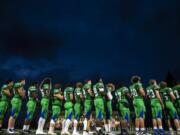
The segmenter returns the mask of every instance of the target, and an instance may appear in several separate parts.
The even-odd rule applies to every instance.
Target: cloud
[[[57,38],[57,35],[54,35],[49,31],[45,29],[43,29],[37,32],[33,32],[29,30],[27,26],[20,23],[16,23],[14,24],[10,24],[8,29],[2,30],[0,33],[0,42],[1,44],[0,49],[1,54],[8,55],[10,54],[11,55],[23,57],[30,59],[38,59],[39,57],[50,58],[55,57],[60,47],[62,46],[63,42],[63,40],[58,36]]]
[[[48,73],[49,71],[53,71],[52,70],[57,68],[57,66],[52,62],[46,61],[48,60],[39,59],[36,61],[30,61],[30,60],[19,57],[13,57],[9,59],[5,62],[1,64],[1,70],[11,71],[12,73],[18,77],[23,77],[21,76],[25,77],[34,78],[44,73]]]

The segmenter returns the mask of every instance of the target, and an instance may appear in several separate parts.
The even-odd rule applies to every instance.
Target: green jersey
[[[180,100],[180,85],[175,85],[177,86],[173,87],[173,92],[177,100]]]
[[[28,94],[29,100],[36,100],[35,96],[34,98],[33,95],[34,94],[38,94],[38,91],[36,87],[34,86],[30,86],[28,90]]]
[[[2,101],[6,100],[6,101],[10,100],[10,97],[6,94],[5,94],[4,90],[9,90],[8,85],[4,84],[1,89],[1,100],[4,100]]]
[[[82,95],[82,91],[81,88],[76,88],[74,92],[75,100],[76,103],[80,103],[81,101],[81,97],[80,96]]]
[[[151,85],[147,87],[146,90],[147,94],[151,100],[153,99],[157,99],[156,95],[156,91],[159,91],[159,86],[157,85]]]
[[[23,87],[21,83],[18,82],[14,84],[14,98],[21,98],[20,93],[19,95],[18,89],[19,87]]]
[[[41,90],[42,98],[49,98],[50,94],[50,92],[51,88],[49,84],[43,84],[42,88],[39,90]]]
[[[62,101],[58,98],[55,96],[54,95],[58,94],[62,94],[61,89],[53,89],[53,96],[52,101],[52,105],[61,106],[62,105]]]
[[[104,98],[104,94],[102,94],[106,92],[105,91],[104,84],[100,82],[99,82],[93,86],[93,91],[95,95],[95,98]]]
[[[164,101],[171,101],[170,93],[173,92],[171,88],[167,87],[160,89],[160,93],[163,100]]]
[[[64,91],[64,98],[66,102],[71,102],[70,94],[73,94],[74,89],[72,88],[74,87],[67,87]]]
[[[134,99],[139,98],[144,98],[140,95],[139,90],[139,89],[143,88],[141,83],[139,82],[132,84],[129,88],[132,95]]]
[[[82,88],[83,92],[83,97],[84,95],[85,99],[91,100],[91,96],[88,92],[88,89],[91,89],[92,85],[93,84],[87,83],[83,86],[83,90]]]
[[[126,96],[126,95],[129,91],[127,87],[124,87],[120,88],[115,91],[115,95],[118,102],[128,102]]]

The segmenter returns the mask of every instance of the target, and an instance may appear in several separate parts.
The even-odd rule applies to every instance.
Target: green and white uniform
[[[134,84],[129,87],[131,88],[129,88],[131,93],[133,97],[133,103],[135,111],[136,117],[139,118],[143,118],[145,117],[145,113],[146,109],[144,103],[143,96],[140,95],[139,91],[142,87],[143,88],[141,83],[139,82],[135,83]]]
[[[9,95],[6,95],[4,91],[7,90],[9,90],[8,85],[4,84],[1,89],[1,93],[0,108],[0,120],[3,120],[6,112],[7,112],[8,106],[9,108],[10,99],[11,97],[7,96]]]
[[[168,87],[164,87],[166,88],[161,88],[160,91],[160,93],[164,103],[166,112],[167,112],[169,120],[170,118],[173,119],[178,119],[177,111],[176,110],[174,106],[172,101],[171,100],[170,93],[174,91],[170,88]]]
[[[176,100],[174,104],[180,118],[180,83],[178,86],[177,84],[174,88],[173,86],[173,92],[176,98]]]
[[[105,114],[104,111],[104,101],[105,91],[104,84],[100,82],[99,82],[93,86],[93,91],[95,95],[94,106],[95,104],[96,119],[101,120],[103,119]]]
[[[162,109],[161,104],[159,100],[156,96],[156,92],[159,92],[159,88],[160,89],[158,85],[151,85],[147,87],[146,90],[147,94],[149,97],[151,101],[151,105],[152,115],[153,119],[162,118]]]
[[[130,92],[129,91],[127,87],[124,87],[117,89],[115,93],[116,98],[118,102],[117,101],[118,105],[118,109],[120,116],[121,119],[129,121],[130,117],[129,103],[128,102],[127,97],[126,99],[126,94]]]
[[[111,120],[112,118],[112,101],[113,97],[111,93],[111,90],[108,88],[105,89],[105,95],[106,93],[104,103],[105,104],[105,108],[106,118],[107,120]]]
[[[27,105],[27,111],[26,120],[27,120],[31,121],[33,117],[36,107],[37,101],[37,97],[34,97],[33,94],[38,94],[38,91],[36,87],[34,86],[30,86],[28,90],[28,92],[29,102],[28,100],[26,107]]]
[[[56,122],[60,115],[62,104],[62,103],[61,99],[60,99],[53,95],[57,94],[61,94],[62,96],[62,93],[60,89],[53,89],[52,105],[52,119],[55,123]]]
[[[40,89],[42,97],[41,102],[41,112],[40,117],[38,123],[38,127],[36,131],[36,134],[45,134],[43,131],[44,126],[47,118],[48,113],[49,101],[50,92],[51,88],[50,84],[46,83],[44,83]]]
[[[22,103],[22,98],[19,94],[18,89],[21,87],[23,87],[21,83],[17,82],[19,83],[15,83],[14,86],[14,96],[12,100],[11,101],[11,105],[12,107],[11,112],[11,116],[15,118],[17,118],[21,109]]]
[[[86,83],[83,87],[83,95],[85,99],[84,106],[84,108],[85,118],[89,119],[90,118],[91,110],[92,112],[92,107],[93,103],[92,102],[92,98],[90,94],[88,93],[88,89],[91,89],[92,85],[90,83]]]
[[[50,85],[48,84],[43,84],[43,88],[41,90],[42,97],[41,102],[41,117],[45,119],[47,118],[49,103],[50,89]]]
[[[78,121],[80,118],[81,113],[82,109],[81,102],[81,97],[80,97],[82,94],[82,89],[80,88],[76,88],[74,92],[75,101],[74,110],[74,115],[76,120]]]
[[[74,89],[72,88],[74,87],[67,87],[64,91],[64,96],[65,102],[64,106],[65,110],[65,119],[67,119],[71,120],[73,115],[73,103],[70,97],[70,94],[73,94]]]

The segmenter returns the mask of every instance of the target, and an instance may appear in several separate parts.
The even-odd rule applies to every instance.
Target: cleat
[[[136,132],[135,135],[141,135],[141,133],[140,132]]]
[[[80,133],[78,132],[73,131],[72,135],[80,135]]]
[[[96,131],[97,135],[104,135],[103,131],[102,130],[101,128],[100,130]]]
[[[158,129],[154,129],[153,132],[154,135],[159,135],[159,133]]]
[[[15,130],[14,129],[10,129],[6,131],[10,134],[15,134]]]
[[[162,135],[166,135],[165,131],[163,129],[159,129],[159,134]]]
[[[61,131],[61,135],[64,135],[64,131]]]
[[[8,130],[7,131],[8,134],[13,134],[14,132],[10,130],[12,129],[10,129]]]
[[[83,135],[90,135],[87,131],[83,131]]]
[[[115,135],[111,132],[106,132],[105,135]],[[127,133],[126,135],[128,135]]]
[[[24,135],[25,134],[26,134],[30,133],[26,130],[23,130]]]
[[[36,133],[37,134],[43,135],[44,134],[48,134],[42,131],[37,130]]]
[[[72,135],[67,131],[63,131],[62,130],[61,135]]]
[[[48,132],[49,135],[58,135],[56,133],[52,132]]]

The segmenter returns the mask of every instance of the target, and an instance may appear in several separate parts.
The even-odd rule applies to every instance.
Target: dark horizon
[[[136,1],[128,0],[130,1],[116,0],[112,1],[106,0],[102,2],[98,1],[80,1],[42,1],[14,1],[10,3],[7,1],[2,1],[0,5],[1,12],[0,35],[0,75],[0,82],[10,78],[17,80],[18,78],[25,77],[30,81],[40,80],[47,76],[52,77],[54,82],[58,82],[63,83],[81,81],[87,79],[91,79],[95,80],[100,77],[109,82],[124,82],[128,85],[131,75],[138,75],[142,77],[143,82],[147,83],[148,79],[154,78],[159,81],[165,79],[168,72],[172,74],[176,80],[180,80],[180,64],[179,60],[180,56],[179,49],[180,51],[180,38],[178,26],[179,26],[178,20],[180,16],[179,9],[176,9],[176,1],[161,0],[159,1],[151,0]]]

